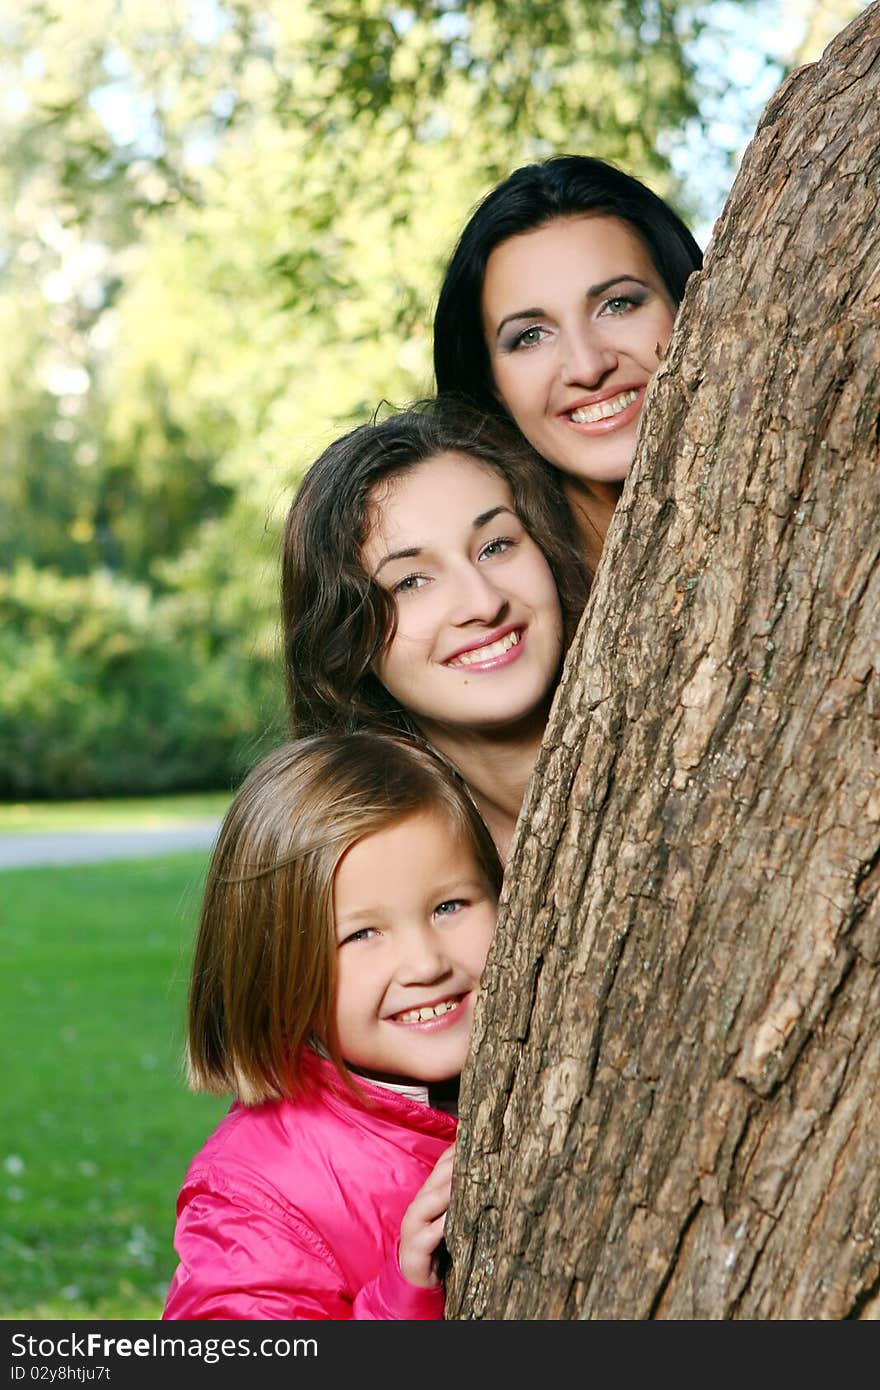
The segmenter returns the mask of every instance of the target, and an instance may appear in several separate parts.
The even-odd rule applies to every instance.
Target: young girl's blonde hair
[[[358,841],[417,811],[439,811],[470,850],[496,897],[500,890],[502,867],[494,844],[459,775],[432,750],[403,735],[365,732],[316,735],[286,742],[258,764],[246,778],[224,818],[210,862],[194,954],[189,995],[187,1054],[189,1082],[193,1090],[233,1094],[246,1104],[295,1095],[304,1085],[299,1055],[309,1040],[319,1040],[345,1082],[351,1083],[335,1034],[334,1011],[336,942],[332,906],[333,881],[340,859]]]

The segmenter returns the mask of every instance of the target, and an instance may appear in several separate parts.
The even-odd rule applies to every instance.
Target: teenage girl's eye
[[[454,915],[467,905],[466,901],[462,899],[445,900],[437,905],[434,910],[434,916],[447,917]]]
[[[428,579],[423,575],[414,574],[405,577],[393,584],[390,591],[395,594],[405,594],[414,592],[421,588],[428,583]]]
[[[481,559],[485,558],[490,559],[495,557],[505,552],[516,544],[515,539],[508,537],[498,537],[485,544],[480,550],[479,555]]]

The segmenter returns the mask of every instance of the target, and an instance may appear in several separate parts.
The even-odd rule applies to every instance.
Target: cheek
[[[332,1006],[332,1014],[336,1027],[337,1033],[344,1036],[346,1032],[346,1021],[350,1019],[352,1011],[350,993],[347,982],[344,978],[344,973],[340,970]]]
[[[535,547],[529,557],[528,569],[523,578],[523,586],[525,594],[531,594],[532,605],[535,609],[561,620],[561,606],[556,583],[549,565],[541,552]]]
[[[540,385],[536,358],[523,354],[495,360],[493,376],[497,396],[516,422],[520,424],[520,417],[528,412],[536,403]]]
[[[400,602],[397,611],[397,623],[391,643],[385,648],[381,660],[397,667],[404,666],[410,661],[424,654],[441,630],[447,616],[450,600],[450,596],[445,585],[436,580],[430,589],[408,597]]]
[[[674,318],[668,307],[664,304],[659,304],[649,323],[645,325],[642,337],[642,347],[646,364],[654,371],[659,364],[656,351],[658,344],[662,351],[667,345],[672,329]]]
[[[380,682],[393,692],[395,688],[406,682],[421,657],[423,659],[430,640],[426,634],[408,630],[405,618],[398,626],[393,639],[373,664],[373,672]]]
[[[496,914],[494,910],[487,908],[485,917],[481,923],[479,928],[474,934],[474,946],[472,966],[472,973],[477,978],[481,977],[491,945],[495,930]]]
[[[356,952],[344,948],[349,957],[347,965],[341,966],[338,972],[333,1008],[338,1028],[346,1032],[346,1021],[350,1030],[351,1024],[368,1005],[374,991],[371,966],[362,953],[359,960],[354,959]]]

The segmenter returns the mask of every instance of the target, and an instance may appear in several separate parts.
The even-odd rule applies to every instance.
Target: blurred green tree
[[[668,0],[565,0],[555,5],[445,0],[173,0],[159,7],[141,0],[27,0],[1,13],[4,151],[0,187],[10,211],[0,231],[0,425],[0,567],[10,570],[25,559],[70,577],[106,570],[160,598],[176,595],[222,616],[222,650],[256,666],[277,697],[275,548],[279,519],[304,468],[341,429],[366,417],[383,399],[396,405],[431,390],[429,325],[441,270],[467,213],[489,185],[518,163],[565,149],[599,154],[640,175],[688,215],[690,203],[669,175],[668,156],[676,131],[699,111],[699,84],[688,49],[710,12]],[[179,648],[179,659],[217,660],[217,646]]]

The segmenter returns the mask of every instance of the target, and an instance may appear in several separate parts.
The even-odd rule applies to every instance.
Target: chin
[[[462,1059],[461,1063],[453,1069],[447,1068],[443,1068],[429,1074],[425,1074],[420,1077],[422,1084],[433,1086],[441,1085],[455,1081],[459,1078],[464,1067],[466,1059]]]
[[[586,465],[580,460],[556,464],[558,469],[572,479],[583,483],[614,484],[625,482],[631,469],[634,452],[630,452],[623,458],[618,461],[610,461],[601,465],[592,460],[587,461]]]

